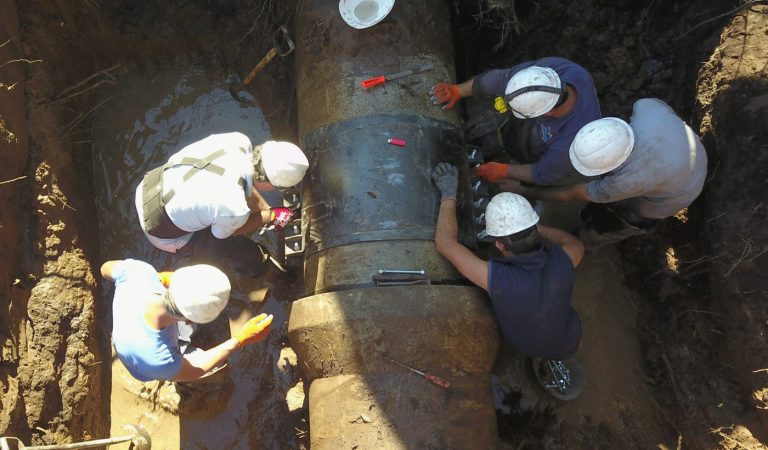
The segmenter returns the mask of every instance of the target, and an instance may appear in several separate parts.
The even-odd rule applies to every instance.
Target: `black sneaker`
[[[583,367],[574,357],[563,360],[555,360],[536,358],[531,359],[534,373],[537,379],[547,392],[558,399],[566,401],[574,399],[582,392],[585,385],[585,376]]]

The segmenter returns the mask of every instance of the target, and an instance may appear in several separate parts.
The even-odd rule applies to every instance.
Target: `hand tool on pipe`
[[[412,270],[392,269],[380,269],[378,274],[413,274],[424,275],[425,273],[424,269],[418,270]]]
[[[381,354],[384,358],[392,362],[404,367],[417,374],[421,376],[427,380],[445,389],[449,388],[450,384],[449,382],[441,378],[431,374],[420,371],[414,368],[392,358],[386,355]]]
[[[361,82],[361,86],[364,88],[370,88],[384,83],[390,81],[407,76],[431,70],[434,66],[431,64],[426,64],[416,68],[403,71],[393,74],[385,76],[383,75],[372,78],[366,79]]]
[[[417,285],[427,285],[431,284],[431,280],[424,270],[410,270],[388,269],[380,269],[377,274],[372,275],[372,280],[377,287],[388,286]]]
[[[285,57],[293,52],[295,48],[294,42],[292,40],[284,24],[273,34],[273,46],[261,60],[257,64],[240,84],[230,86],[229,91],[233,98],[242,103],[249,104],[253,102],[236,94],[247,87],[253,80],[259,72],[277,56]]]

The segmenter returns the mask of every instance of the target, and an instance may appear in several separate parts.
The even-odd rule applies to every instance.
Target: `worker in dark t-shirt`
[[[493,197],[486,208],[486,231],[503,257],[484,261],[457,241],[456,194],[458,183],[458,170],[447,163],[439,163],[433,171],[432,177],[441,194],[435,242],[437,251],[455,266],[469,280],[488,292],[501,334],[507,343],[522,354],[534,358],[534,368],[540,381],[553,395],[563,399],[573,399],[583,387],[583,379],[577,380],[578,363],[572,358],[578,349],[582,333],[580,320],[571,303],[575,267],[579,264],[584,253],[584,246],[577,238],[564,231],[538,224],[539,217],[526,199],[517,194],[502,193]]]
[[[444,83],[436,84],[430,92],[433,104],[442,104],[444,109],[451,109],[459,99],[467,97],[489,98],[488,103],[511,110],[512,115],[500,131],[504,150],[515,163],[487,162],[476,168],[476,174],[491,182],[509,178],[538,185],[563,185],[583,181],[583,176],[575,171],[570,163],[568,152],[570,145],[579,129],[587,123],[600,118],[601,114],[593,79],[586,69],[572,61],[557,57],[546,57],[516,65],[510,68],[488,70],[463,83],[455,85]]]

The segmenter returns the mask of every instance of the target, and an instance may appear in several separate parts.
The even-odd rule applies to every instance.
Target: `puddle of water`
[[[190,263],[180,258],[155,249],[145,238],[140,228],[134,205],[134,192],[146,171],[162,164],[180,148],[214,133],[238,131],[247,135],[255,145],[270,139],[270,128],[260,108],[241,104],[231,97],[226,86],[213,84],[199,71],[182,74],[168,74],[149,80],[138,74],[127,74],[113,93],[113,97],[94,122],[94,182],[103,260],[133,258],[147,261],[158,269],[174,268]],[[299,448],[300,442],[294,429],[306,416],[305,412],[288,412],[285,400],[286,391],[299,380],[297,372],[277,369],[281,351],[287,344],[287,305],[304,290],[295,280],[279,277],[279,281],[232,275],[233,294],[227,312],[236,324],[253,313],[264,312],[275,315],[271,336],[265,343],[255,345],[233,356],[230,362],[233,391],[224,413],[201,420],[165,413],[159,408],[140,407],[144,400],[132,399],[119,384],[119,377],[113,375],[112,429],[117,431],[125,423],[149,420],[143,414],[153,409],[151,424],[155,430],[163,434],[161,448],[173,448],[178,441],[179,448],[253,448],[282,449]],[[105,323],[111,323],[111,285],[105,282],[104,303]],[[275,244],[274,236],[252,236],[273,249]],[[262,300],[266,288],[275,283],[281,284],[266,300]],[[272,193],[265,196],[272,205],[280,202],[279,194]]]

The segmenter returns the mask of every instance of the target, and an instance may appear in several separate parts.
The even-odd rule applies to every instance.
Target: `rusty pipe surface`
[[[368,29],[354,30],[340,18],[337,0],[317,0],[304,3],[295,20],[298,114],[301,145],[311,162],[302,190],[302,224],[305,253],[305,289],[308,296],[294,302],[289,323],[289,338],[311,383],[309,394],[312,448],[492,448],[496,440],[495,415],[489,375],[498,347],[498,332],[483,290],[466,284],[452,266],[436,252],[433,241],[440,197],[429,176],[435,163],[448,160],[459,167],[462,189],[458,196],[460,238],[467,246],[474,246],[468,174],[457,113],[431,106],[428,91],[436,82],[455,80],[448,3],[442,0],[399,1],[384,21]],[[417,284],[377,286],[373,278],[384,268],[426,272]],[[382,359],[382,353],[449,380],[452,386],[445,391]],[[414,68],[430,62],[433,70],[391,81],[371,89],[362,89],[361,80]],[[407,141],[404,147],[387,144],[392,137]]]

